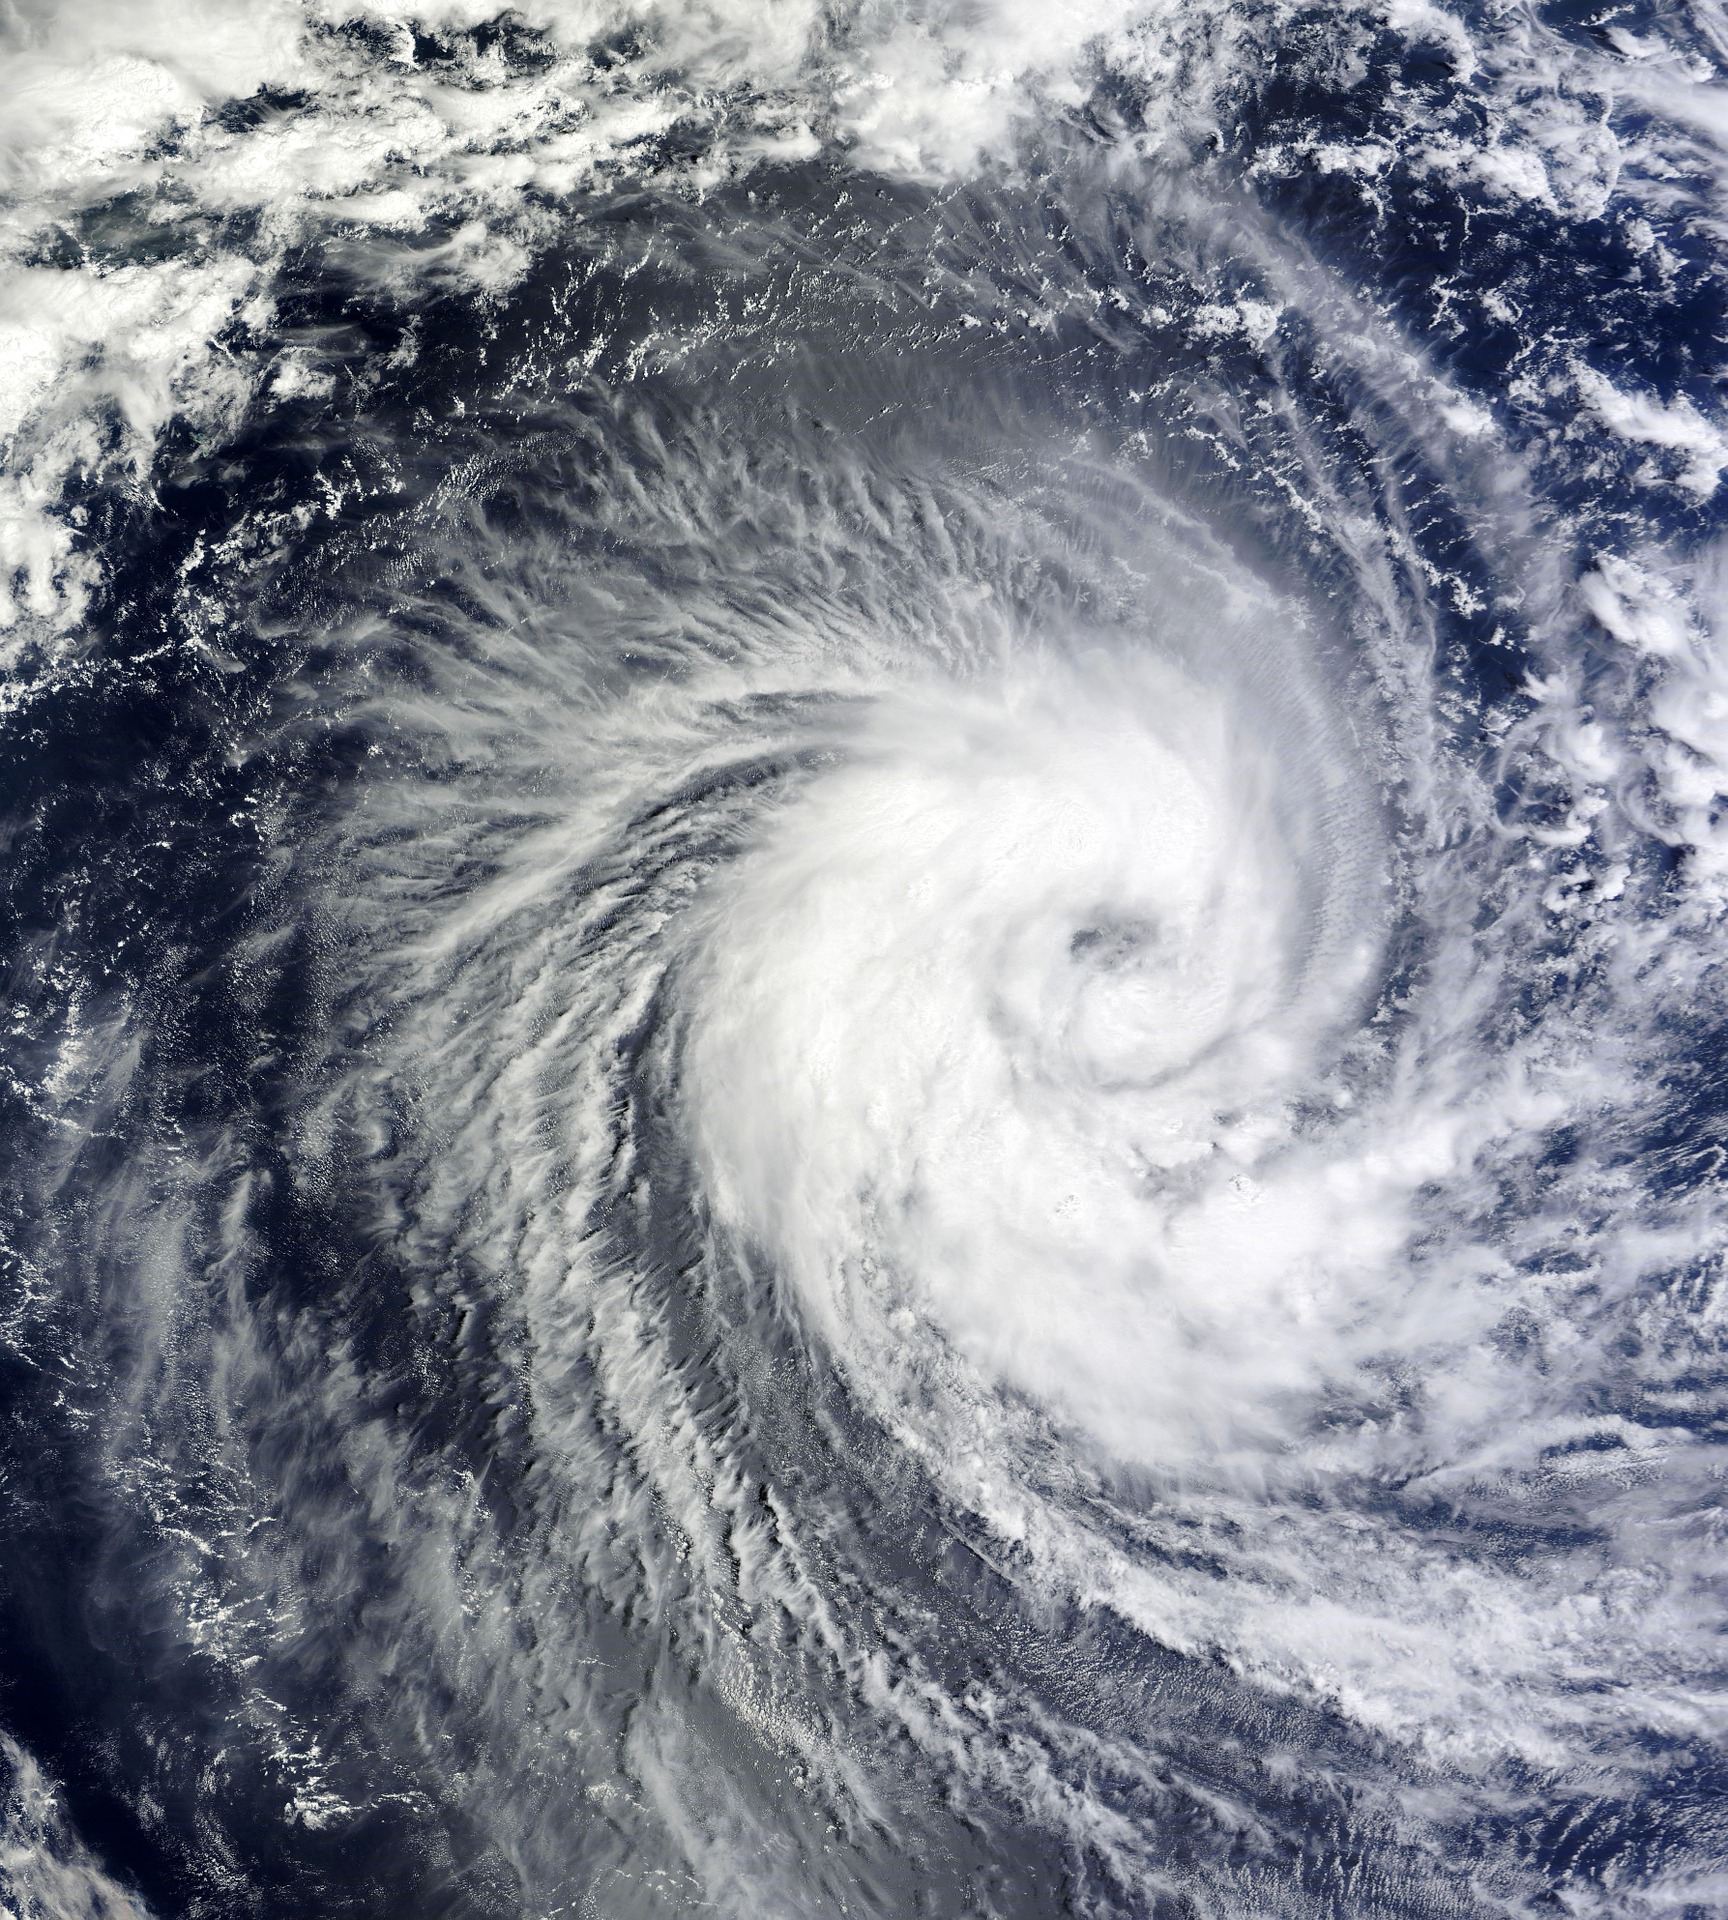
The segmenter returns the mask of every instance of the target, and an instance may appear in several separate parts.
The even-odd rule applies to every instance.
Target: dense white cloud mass
[[[15,1920],[86,1916],[1310,1916],[1711,1915],[1724,1896],[1722,916],[1728,904],[1724,21],[1719,11],[1232,0],[698,5],[282,0],[0,0],[0,644],[4,649],[4,1481],[0,1493],[0,1907]]]
[[[1153,659],[1125,664],[1095,653],[952,694],[924,685],[872,717],[838,769],[820,776],[744,859],[692,961],[689,1080],[706,1182],[729,1229],[762,1247],[803,1296],[825,1339],[872,1375],[926,1318],[984,1371],[1047,1401],[1130,1457],[1171,1464],[1258,1422],[1292,1370],[1286,1290],[1294,1280],[1309,1318],[1320,1242],[1337,1246],[1335,1210],[1299,1197],[1270,1237],[1243,1225],[1243,1209],[1266,1200],[1248,1172],[1286,1130],[1283,1105],[1314,1071],[1317,1040],[1360,1008],[1377,929],[1375,912],[1327,915],[1336,837],[1365,823],[1343,805],[1304,821],[1268,749],[1235,729],[1217,699]]]

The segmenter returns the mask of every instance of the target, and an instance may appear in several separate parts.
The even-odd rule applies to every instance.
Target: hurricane
[[[1728,1069],[1728,86],[1721,0],[412,0],[0,0],[0,1252],[0,1912],[9,1920],[915,1920],[1634,1920],[1728,1915]]]

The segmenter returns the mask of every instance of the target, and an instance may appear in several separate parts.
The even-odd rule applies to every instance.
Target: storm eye
[[[1090,923],[1076,930],[1069,940],[1069,955],[1073,961],[1098,971],[1115,971],[1142,961],[1162,943],[1161,929],[1149,920],[1110,916]]]

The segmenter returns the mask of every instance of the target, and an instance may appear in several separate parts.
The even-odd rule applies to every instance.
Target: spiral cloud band
[[[1722,20],[1714,5],[1611,11],[1232,0],[1077,7],[296,0],[18,5],[3,12],[0,597],[5,739],[0,1912],[26,1917],[493,1916],[1706,1916],[1728,1910],[1723,1607],[1722,912],[1728,906]]]

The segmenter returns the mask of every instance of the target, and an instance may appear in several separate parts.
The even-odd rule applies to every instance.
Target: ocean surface
[[[1700,0],[260,0],[0,0],[0,1912],[9,1920],[1712,1920],[1728,1903],[1728,11]]]

